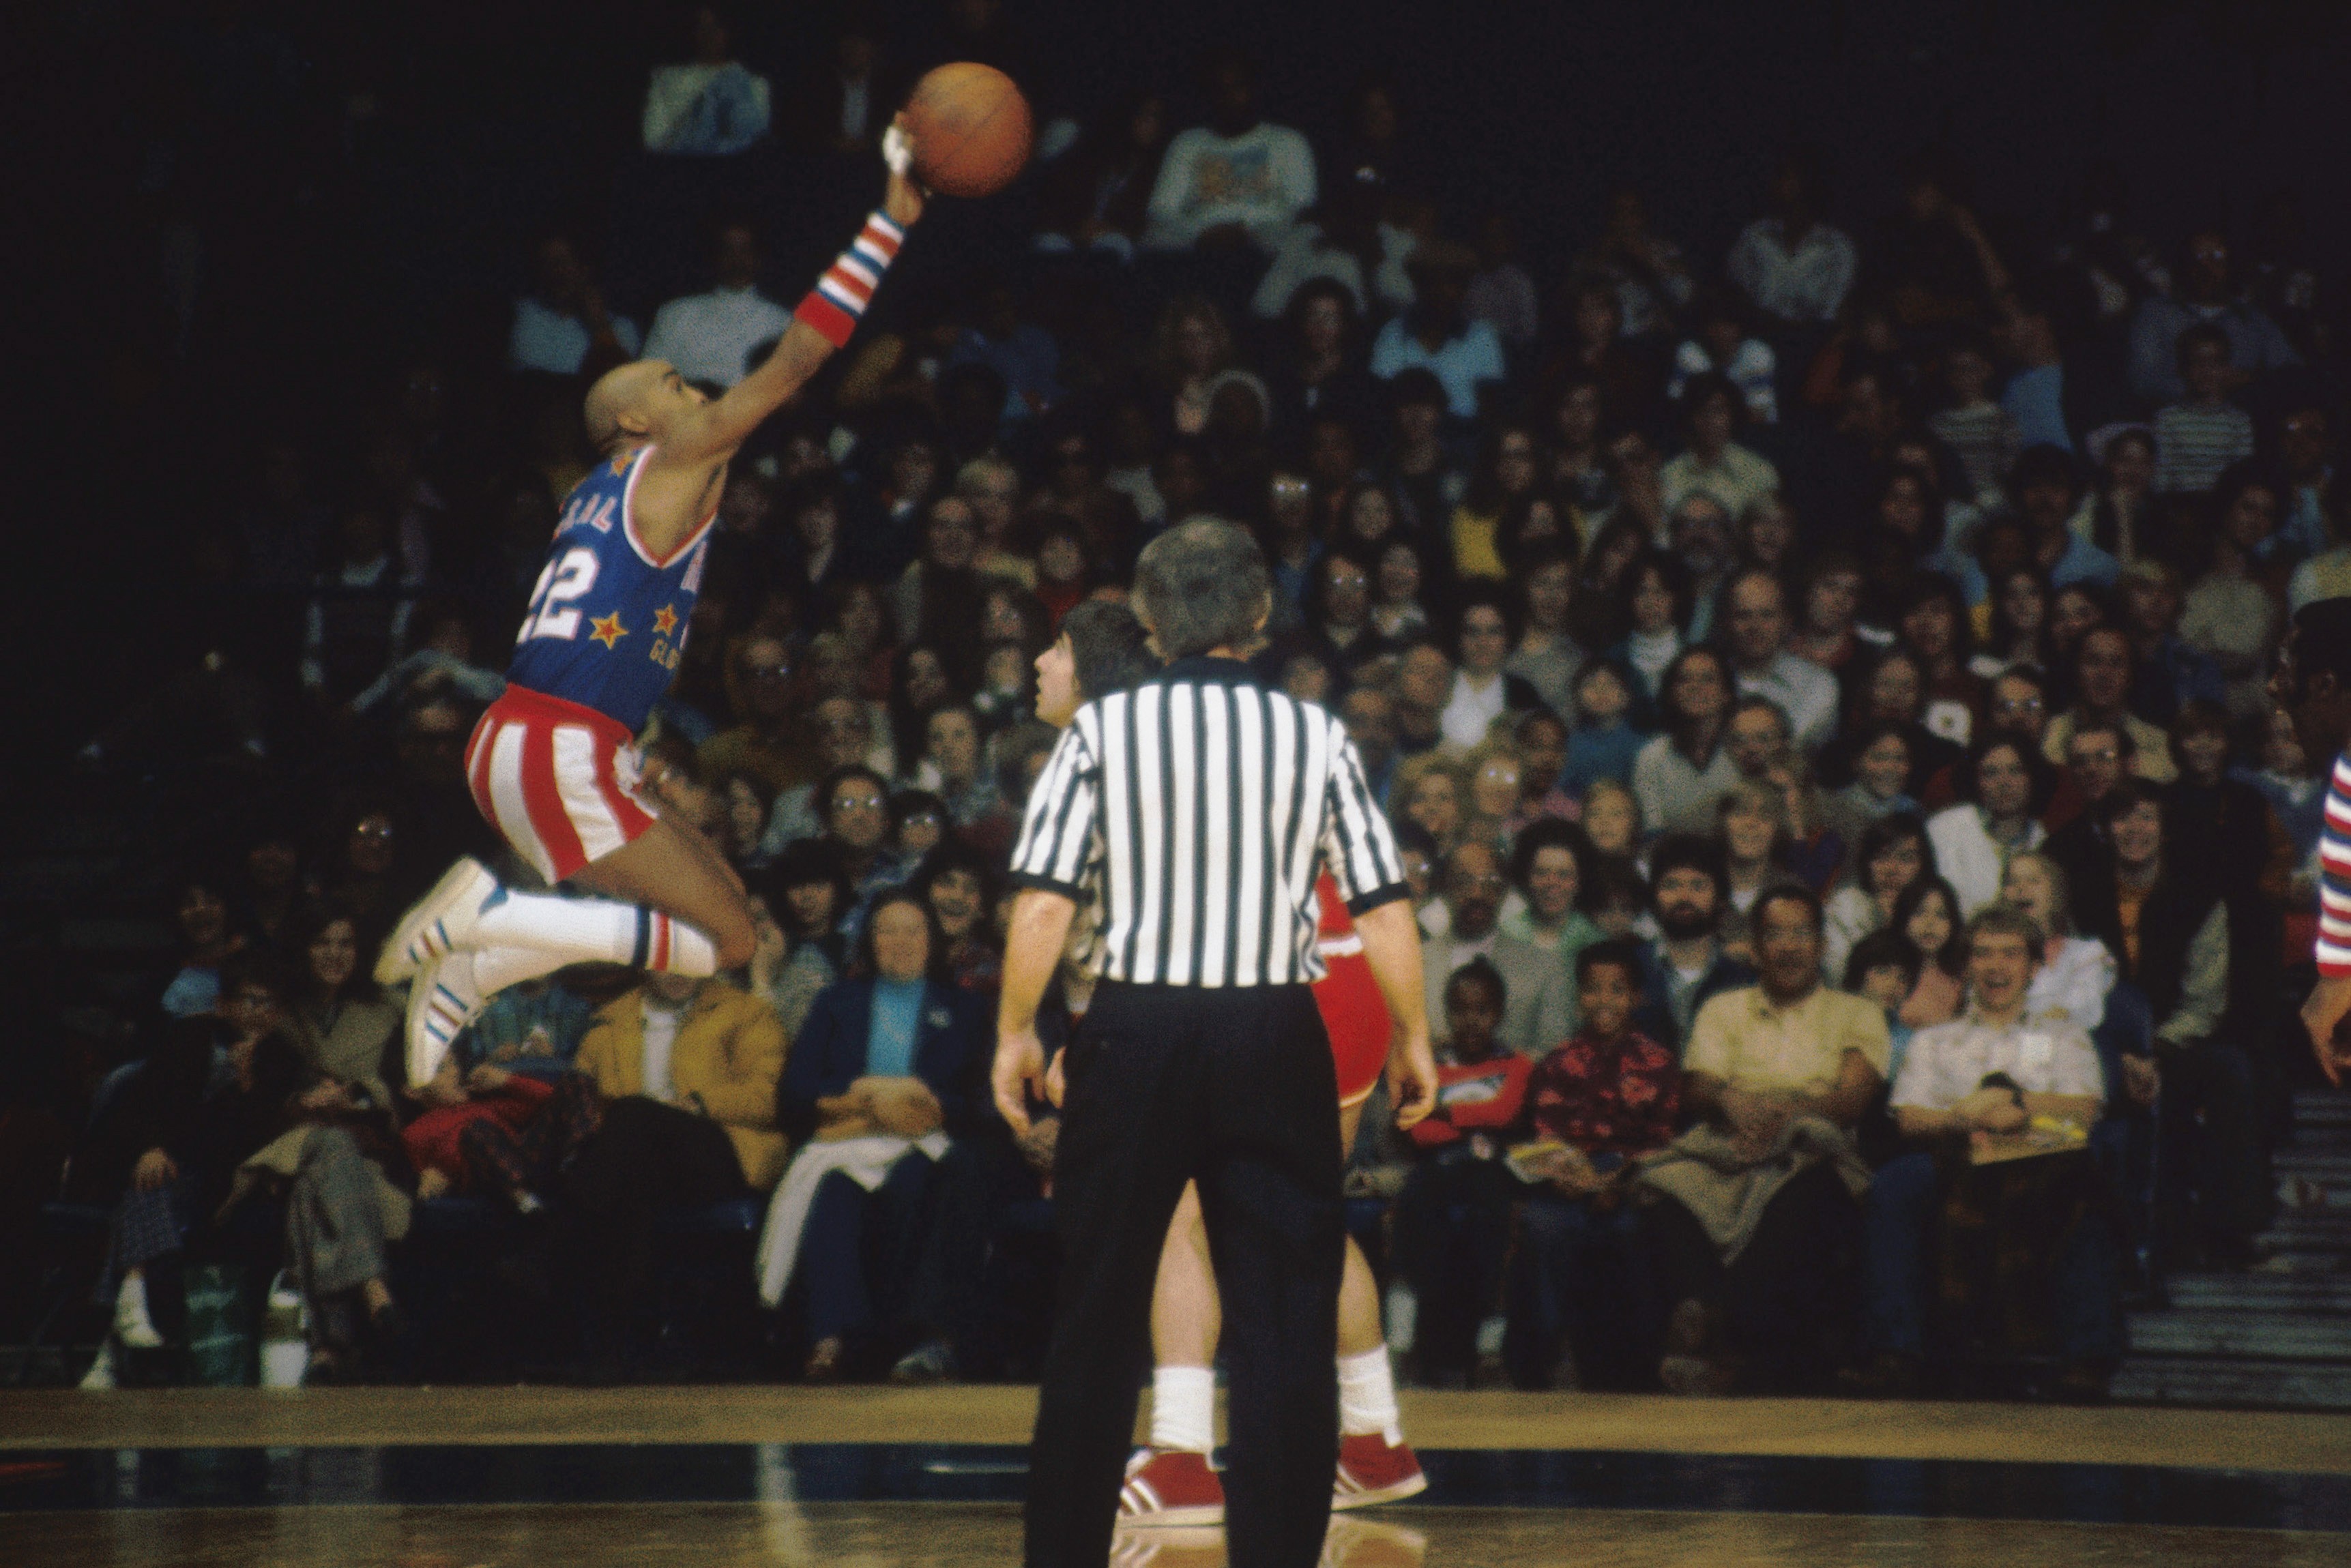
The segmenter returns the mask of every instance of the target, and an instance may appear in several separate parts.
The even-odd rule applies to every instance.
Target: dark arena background
[[[1020,1556],[1030,1431],[1061,1272],[1050,1128],[1017,1137],[989,1103],[1020,812],[1056,742],[1051,674],[1126,599],[1145,543],[1199,515],[1250,530],[1273,578],[1254,679],[1338,713],[1395,836],[1419,931],[1439,1107],[1408,1133],[1375,1088],[1345,1168],[1345,1223],[1371,1269],[1343,1391],[1327,1565],[2351,1563],[2351,1103],[2311,1044],[2351,1003],[2323,909],[2351,909],[2351,800],[2328,801],[2351,717],[2349,8],[2330,0],[1567,0],[1552,5],[906,0],[867,5],[82,0],[12,19],[16,667],[0,782],[0,1564],[1009,1563]],[[619,474],[581,417],[599,376],[645,357],[715,398],[754,377],[883,191],[883,130],[925,70],[964,59],[1004,70],[1035,110],[1035,158],[997,195],[931,199],[849,340],[740,444],[667,623],[597,607],[583,641],[675,670],[635,738],[644,808],[707,843],[752,896],[751,958],[706,979],[581,961],[499,990],[419,1083],[410,980],[374,983],[378,950],[460,856],[524,898],[546,889],[466,741],[572,583],[548,551],[574,486]],[[1128,1568],[1227,1562],[1205,1387],[1135,1365],[1146,1397],[1111,1560]],[[1065,1041],[1092,987],[1075,962],[1049,989],[1039,1033]],[[673,963],[667,916],[651,916],[604,959]],[[533,796],[528,837],[626,813]]]

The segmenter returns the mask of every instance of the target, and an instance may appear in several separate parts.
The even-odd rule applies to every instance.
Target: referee
[[[1397,851],[1341,722],[1320,709],[1260,687],[1240,658],[1270,615],[1271,581],[1255,541],[1233,524],[1202,519],[1167,532],[1141,555],[1134,610],[1166,667],[1136,686],[1082,705],[1033,790],[1011,867],[1019,888],[1005,961],[993,1087],[998,1108],[1018,1131],[1046,1072],[1034,1016],[1081,902],[1097,917],[1089,961],[1101,981],[1066,1054],[1067,1103],[1056,1152],[1055,1189],[1064,1254],[1058,1317],[1040,1391],[1025,1533],[1029,1568],[1098,1568],[1107,1561],[1147,1345],[1148,1302],[1167,1224],[1185,1181],[1197,1179],[1225,1315],[1223,1342],[1231,1376],[1227,1554],[1234,1568],[1311,1568],[1326,1531],[1338,1435],[1334,1324],[1343,1254],[1340,1149],[1332,1055],[1309,984],[1321,976],[1314,879],[1327,867],[1347,899],[1397,1031],[1388,1076],[1403,1126],[1426,1115],[1437,1082],[1424,1012],[1417,931]]]

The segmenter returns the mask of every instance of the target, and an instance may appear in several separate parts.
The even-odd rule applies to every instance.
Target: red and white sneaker
[[[1336,1513],[1406,1499],[1426,1490],[1428,1481],[1409,1445],[1389,1445],[1383,1435],[1375,1433],[1343,1436],[1333,1484],[1332,1510]]]
[[[1120,1527],[1186,1527],[1222,1524],[1226,1501],[1220,1480],[1203,1453],[1179,1450],[1160,1450],[1145,1447],[1137,1450],[1129,1462],[1120,1497],[1118,1521]]]

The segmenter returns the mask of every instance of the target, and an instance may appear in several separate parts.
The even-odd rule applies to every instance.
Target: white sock
[[[1155,1449],[1210,1453],[1214,1446],[1215,1374],[1210,1367],[1159,1366],[1155,1371],[1150,1445]]]
[[[562,962],[604,961],[702,978],[716,973],[715,945],[705,933],[657,909],[603,898],[569,898],[549,895],[509,892],[480,914],[473,941],[480,947],[522,947],[562,955]]]
[[[1400,1446],[1403,1440],[1398,1407],[1387,1350],[1384,1345],[1353,1356],[1342,1356],[1337,1359],[1342,1433],[1345,1436],[1381,1434],[1390,1447]]]
[[[545,950],[513,946],[499,946],[475,950],[468,955],[473,962],[474,978],[484,1001],[507,988],[550,973],[576,961]]]

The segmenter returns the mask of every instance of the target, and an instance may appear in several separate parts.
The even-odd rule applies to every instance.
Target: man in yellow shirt
[[[1882,1009],[1870,1001],[1821,985],[1822,912],[1814,895],[1797,886],[1767,889],[1752,910],[1760,984],[1714,997],[1698,1012],[1684,1061],[1683,1103],[1701,1122],[1644,1175],[1654,1201],[1646,1218],[1662,1305],[1671,1307],[1660,1376],[1676,1392],[1717,1392],[1740,1382],[1773,1392],[1824,1386],[1841,1357],[1857,1301],[1861,1216],[1856,1199],[1868,1182],[1849,1135],[1888,1076],[1892,1048]]]

